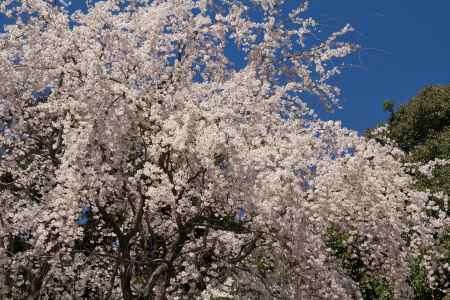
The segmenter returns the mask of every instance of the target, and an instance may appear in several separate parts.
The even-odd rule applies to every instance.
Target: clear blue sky
[[[339,78],[339,84],[343,90],[342,98],[344,109],[333,116],[321,114],[326,118],[341,119],[345,126],[361,131],[385,120],[389,114],[382,112],[382,104],[385,99],[392,99],[397,105],[407,101],[413,96],[425,85],[436,84],[450,84],[450,1],[442,0],[429,1],[407,0],[386,0],[368,1],[346,0],[311,0],[311,14],[318,18],[323,26],[334,28],[347,22],[351,24],[357,31],[352,37],[360,43],[363,48],[360,54],[361,63],[364,69],[356,68],[351,68]]]
[[[397,104],[404,103],[417,93],[423,86],[431,84],[450,84],[450,22],[448,18],[450,10],[450,0],[436,0],[427,2],[415,0],[380,0],[374,1],[340,0],[311,0],[311,15],[318,19],[325,30],[334,30],[349,22],[357,31],[350,37],[362,46],[362,51],[351,61],[361,66],[348,69],[338,80],[338,85],[343,89],[342,102],[344,109],[331,115],[321,111],[320,116],[325,119],[340,119],[345,126],[360,131],[384,121],[388,115],[382,111],[382,104],[385,99],[392,99]],[[75,6],[81,0],[72,0]],[[5,20],[0,17],[0,24]]]

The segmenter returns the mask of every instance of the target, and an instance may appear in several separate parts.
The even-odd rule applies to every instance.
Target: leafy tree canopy
[[[433,147],[440,145],[444,148],[435,153],[429,153],[424,156],[416,156],[421,160],[433,159],[448,152],[448,143],[444,142],[448,140],[448,134],[450,123],[450,85],[447,86],[433,86],[427,87],[420,91],[416,96],[393,112],[388,123],[389,129],[388,137],[397,142],[404,151],[413,152],[420,146],[424,146],[430,151],[434,151]],[[445,153],[438,153],[443,150]]]

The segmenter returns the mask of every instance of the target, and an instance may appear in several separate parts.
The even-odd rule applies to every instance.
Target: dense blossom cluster
[[[428,223],[436,229],[432,239],[426,247],[421,246],[410,264],[412,267],[411,284],[416,292],[415,299],[422,299],[426,298],[443,299],[450,293],[450,270],[449,265],[450,233],[449,218],[450,214],[449,203],[449,193],[445,183],[448,178],[445,174],[445,170],[450,166],[450,159],[437,158],[440,152],[436,150],[429,152],[431,159],[426,160],[427,156],[421,154],[425,153],[424,139],[415,134],[423,124],[416,127],[410,123],[402,128],[407,136],[417,138],[417,141],[411,143],[410,152],[397,158],[401,161],[404,171],[414,177],[416,189],[427,192],[426,205],[426,212],[429,217]],[[389,126],[382,126],[369,131],[368,135],[376,140],[381,144],[399,148],[397,141],[404,142],[402,134],[393,135],[391,129],[398,130],[398,124],[394,124],[395,116],[391,116]],[[436,101],[432,94],[421,99],[417,98],[413,101],[428,102]],[[448,146],[442,143],[443,148]],[[433,134],[434,130],[428,130]],[[403,111],[408,111],[403,107]],[[438,105],[437,110],[441,109]]]
[[[428,194],[413,190],[413,178],[405,174],[397,157],[404,154],[394,147],[367,140],[333,122],[322,122],[312,117],[300,94],[313,93],[327,106],[337,105],[338,88],[329,84],[329,79],[340,72],[335,61],[357,49],[354,45],[339,41],[339,37],[352,29],[347,26],[316,46],[304,41],[317,25],[314,20],[302,17],[308,5],[302,5],[286,14],[282,1],[202,1],[99,2],[86,13],[69,13],[42,0],[27,0],[18,5],[13,1],[2,1],[2,12],[18,19],[0,38],[0,77],[3,85],[0,91],[1,150],[0,171],[0,291],[5,299],[188,299],[218,297],[239,297],[246,299],[358,299],[364,295],[358,278],[346,270],[334,242],[362,267],[360,274],[385,283],[393,299],[411,298],[409,260],[422,249],[429,249],[434,235],[449,223],[446,218],[432,219],[426,214]],[[230,45],[240,48],[247,61],[245,66],[236,71],[225,52]],[[255,21],[250,10],[257,10],[265,19]]]

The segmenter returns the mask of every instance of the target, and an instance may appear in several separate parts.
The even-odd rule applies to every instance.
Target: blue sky
[[[362,46],[362,50],[351,61],[359,66],[348,68],[345,73],[338,78],[337,83],[343,90],[342,100],[343,110],[330,114],[320,111],[320,117],[324,119],[337,119],[342,120],[344,126],[361,131],[384,121],[389,115],[382,110],[382,104],[385,99],[392,99],[397,105],[407,101],[426,85],[435,84],[450,84],[450,22],[447,18],[450,11],[450,1],[430,1],[428,4],[422,1],[410,0],[386,0],[368,1],[346,0],[312,0],[310,13],[322,24],[323,31],[334,30],[349,22],[357,31],[350,37]],[[75,5],[80,0],[72,0]],[[0,26],[4,19],[0,18]]]
[[[361,131],[387,119],[388,115],[382,111],[382,104],[385,99],[392,99],[397,105],[407,101],[426,85],[435,84],[450,84],[450,22],[447,17],[450,10],[450,1],[385,0],[369,1],[345,0],[311,0],[311,14],[317,18],[326,27],[334,28],[348,22],[358,31],[352,36],[363,48],[356,61],[361,61],[362,68],[350,68],[340,77],[338,81],[343,90],[342,101],[344,109],[332,115],[321,115],[324,119],[341,119],[345,126]]]

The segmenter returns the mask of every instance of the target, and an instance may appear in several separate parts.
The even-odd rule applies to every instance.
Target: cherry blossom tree
[[[277,0],[239,1],[106,1],[90,5],[88,11],[71,14],[63,7],[54,6],[49,0],[2,1],[1,12],[16,21],[0,37],[1,80],[0,101],[1,136],[0,185],[2,211],[0,215],[0,291],[5,299],[213,299],[218,297],[245,299],[354,299],[365,297],[375,285],[362,286],[365,277],[383,286],[389,298],[410,299],[408,259],[422,246],[431,243],[434,232],[449,223],[445,217],[431,221],[425,211],[427,194],[413,190],[413,179],[404,172],[397,157],[404,154],[390,145],[381,146],[341,127],[339,123],[318,121],[302,99],[305,94],[317,96],[327,108],[337,107],[339,90],[329,82],[340,70],[339,60],[358,48],[339,39],[352,29],[349,25],[320,42],[310,38],[317,32],[317,22],[306,16],[307,2],[293,8]],[[231,46],[240,50],[246,62],[243,67],[235,67],[227,52]],[[359,266],[356,273],[345,266],[350,262]]]
[[[448,198],[450,192],[450,86],[430,86],[422,89],[408,102],[394,110],[392,104],[389,110],[390,118],[384,126],[367,133],[382,143],[388,142],[396,144],[408,154],[402,159],[405,165],[411,170],[407,171],[416,178],[416,186],[418,190],[426,191],[430,193],[427,204],[427,213],[438,218],[441,213],[450,214]],[[420,254],[412,263],[413,275],[411,279],[416,294],[415,299],[444,299],[449,294],[450,280],[450,227],[436,233],[434,237],[435,243],[431,248],[422,249]]]

